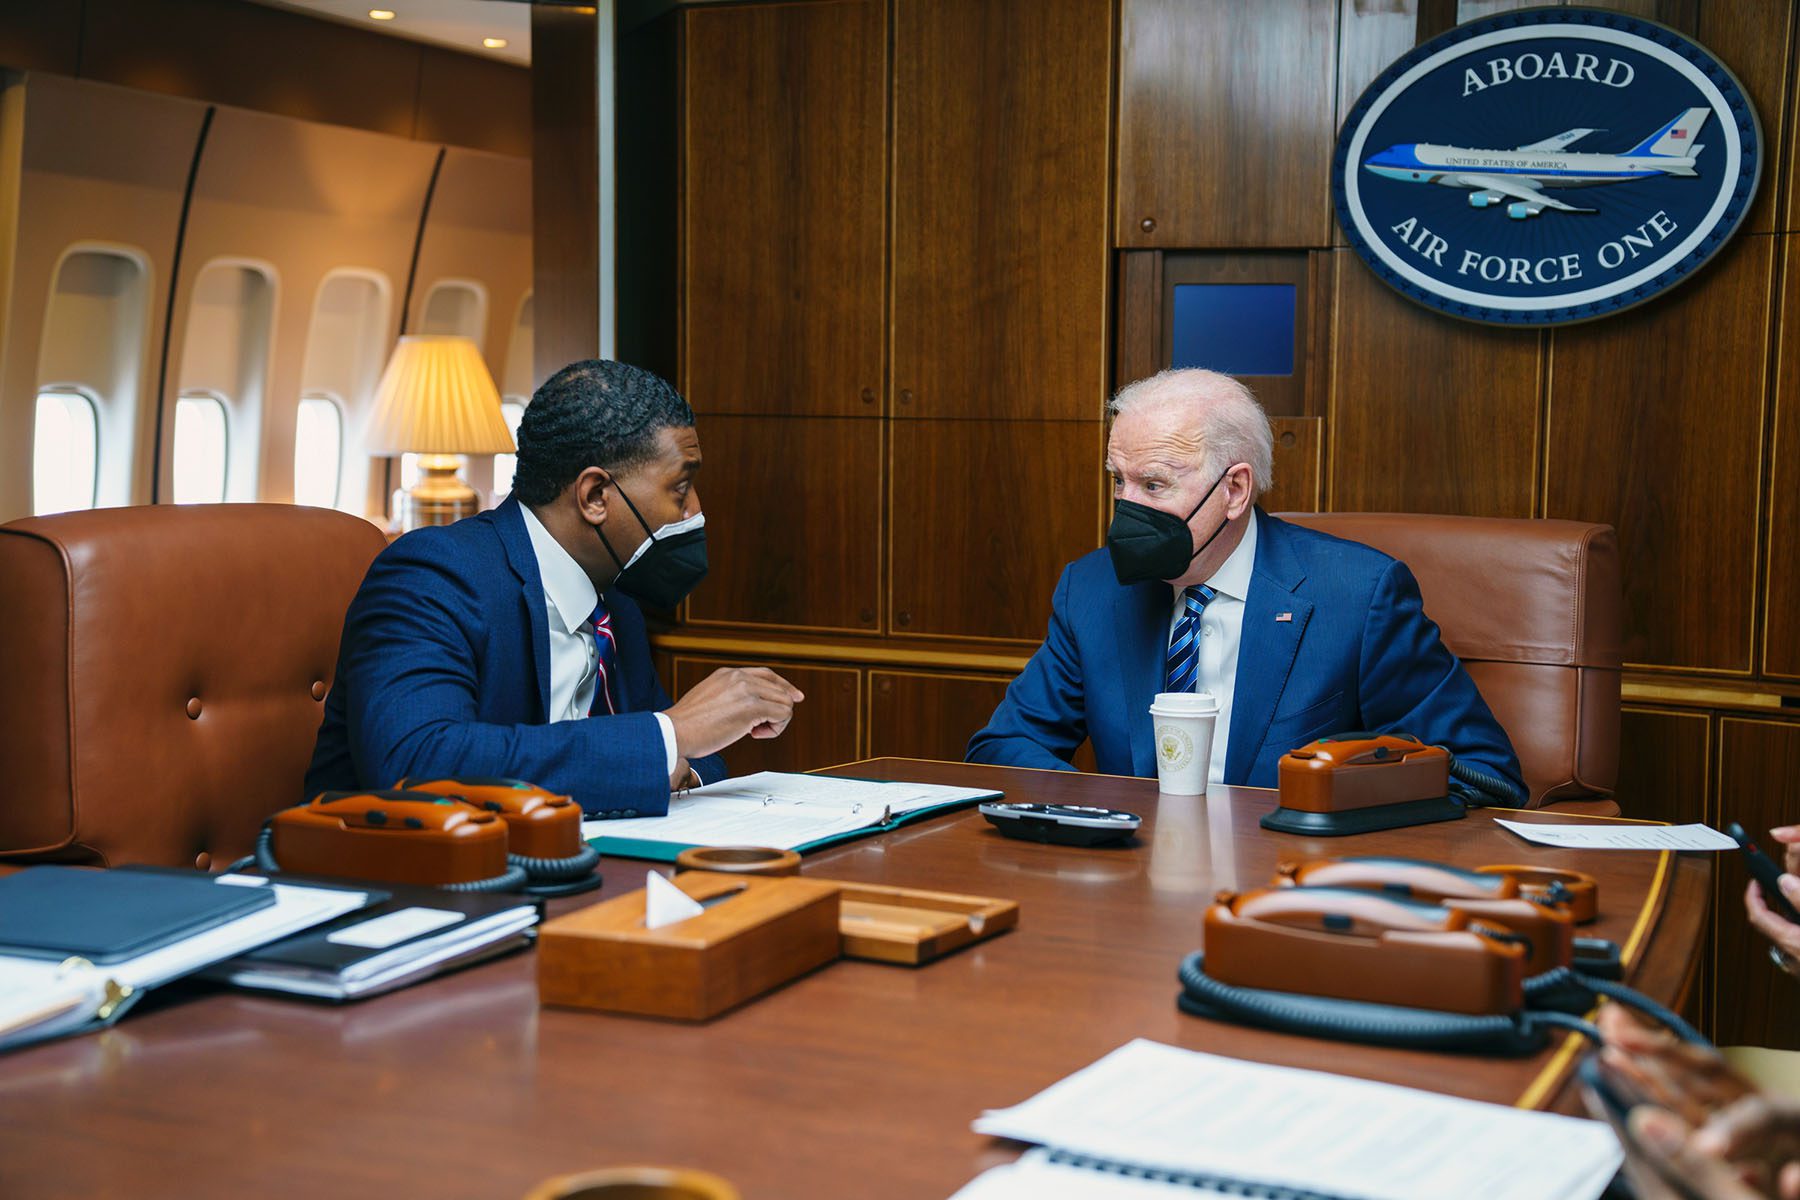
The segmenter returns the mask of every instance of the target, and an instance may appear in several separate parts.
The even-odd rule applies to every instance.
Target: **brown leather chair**
[[[385,538],[365,520],[325,509],[258,504],[118,508],[15,521],[0,527],[0,658],[7,670],[0,699],[0,759],[6,778],[0,801],[0,860],[217,866],[249,851],[260,824],[270,813],[297,802],[332,678],[345,610]]]
[[[1427,615],[1439,624],[1445,644],[1458,655],[1515,746],[1533,806],[1611,796],[1616,783],[1619,751],[1622,596],[1616,535],[1610,526],[1560,520],[1535,520],[1400,514],[1281,514],[1283,519],[1376,548],[1408,564],[1419,583]]]

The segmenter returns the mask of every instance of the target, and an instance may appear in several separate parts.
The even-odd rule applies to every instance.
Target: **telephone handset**
[[[1411,860],[1373,857],[1283,866],[1275,886],[1239,894],[1222,892],[1205,915],[1205,950],[1188,955],[1180,965],[1180,1008],[1191,1014],[1301,1034],[1413,1048],[1523,1054],[1541,1049],[1552,1027],[1571,1027],[1598,1041],[1598,1031],[1581,1018],[1603,995],[1646,1012],[1691,1042],[1705,1040],[1669,1009],[1615,982],[1594,977],[1584,959],[1565,950],[1575,917],[1572,893],[1557,880],[1531,879],[1536,900],[1516,877]]]
[[[1471,871],[1424,861],[1382,857],[1355,857],[1279,865],[1278,880],[1290,886],[1347,888],[1379,892],[1439,904],[1504,928],[1510,937],[1520,938],[1527,954],[1526,973],[1533,976],[1575,962],[1574,914],[1569,903],[1545,895],[1534,899],[1525,895],[1514,877]]]
[[[1502,929],[1484,924],[1453,908],[1356,889],[1320,887],[1279,887],[1221,894],[1205,915],[1206,963],[1210,974],[1239,986],[1278,992],[1297,992],[1386,1005],[1406,1004],[1463,1014],[1501,1014],[1522,1007],[1526,951]]]
[[[602,879],[594,872],[601,855],[581,839],[581,811],[570,796],[560,795],[518,779],[483,777],[447,777],[423,780],[403,778],[395,786],[457,799],[499,816],[508,829],[508,864],[526,872],[533,895],[568,895],[599,887]]]
[[[1278,762],[1279,807],[1260,821],[1264,829],[1313,836],[1339,836],[1463,818],[1468,807],[1519,804],[1524,799],[1510,783],[1472,765],[1458,762],[1445,747],[1426,744],[1406,733],[1343,732],[1288,751]]]
[[[598,853],[581,841],[579,809],[572,800],[516,779],[403,780],[393,789],[324,792],[307,803],[276,813],[261,830],[252,859],[260,869],[441,887],[457,891],[520,891],[541,897],[573,894],[599,887]]]
[[[266,870],[444,887],[460,890],[510,890],[525,882],[524,872],[507,866],[507,827],[497,815],[449,797],[405,789],[326,791],[304,804],[281,811],[266,823],[256,843],[256,864]]]

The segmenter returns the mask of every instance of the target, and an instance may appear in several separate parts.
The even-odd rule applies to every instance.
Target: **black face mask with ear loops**
[[[1233,469],[1228,467],[1208,490],[1185,518],[1129,500],[1117,500],[1107,536],[1107,546],[1116,576],[1122,585],[1159,580],[1172,580],[1181,576],[1193,560],[1210,545],[1229,523],[1228,517],[1195,549],[1190,550],[1192,539],[1187,525]]]
[[[653,608],[672,609],[706,576],[708,568],[703,512],[652,531],[635,505],[616,482],[609,480],[648,535],[628,560],[621,560],[599,527],[595,526],[595,532],[620,569],[613,585],[627,595]]]

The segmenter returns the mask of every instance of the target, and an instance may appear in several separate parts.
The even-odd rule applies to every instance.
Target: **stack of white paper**
[[[1063,1160],[1080,1157],[1150,1175],[1168,1195],[1193,1195],[1195,1188],[1243,1186],[1360,1200],[1592,1200],[1603,1192],[1623,1158],[1615,1136],[1601,1123],[1454,1098],[1403,1087],[1217,1057],[1138,1039],[1014,1108],[985,1113],[975,1124],[976,1131],[1052,1147]],[[1055,1165],[1029,1164],[1013,1173],[990,1173],[960,1195],[962,1200],[991,1200],[1059,1194],[1037,1176]],[[1117,1175],[1078,1166],[1061,1166],[1043,1179],[1062,1180],[1070,1170],[1087,1170],[1111,1186]]]

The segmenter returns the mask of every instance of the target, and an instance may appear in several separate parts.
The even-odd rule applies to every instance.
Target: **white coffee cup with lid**
[[[1212,744],[1219,707],[1217,698],[1206,692],[1191,693],[1158,693],[1148,711],[1152,722],[1160,792],[1171,795],[1205,795],[1212,754]]]

